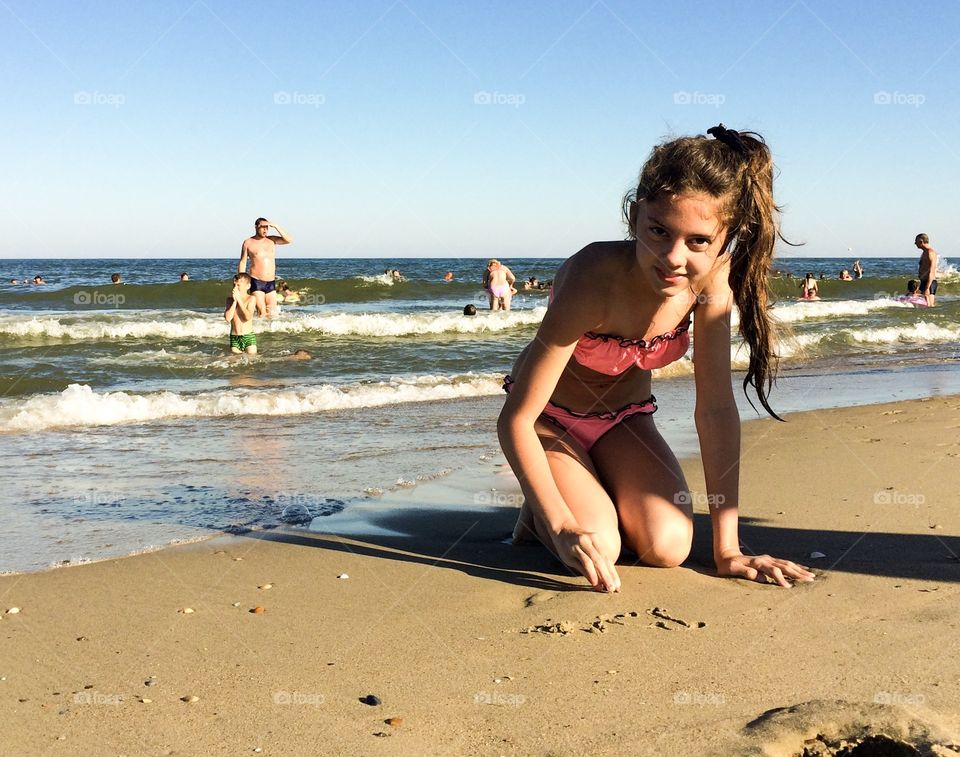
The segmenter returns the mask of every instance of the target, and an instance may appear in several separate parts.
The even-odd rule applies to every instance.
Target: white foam
[[[369,383],[258,390],[235,389],[184,394],[168,391],[139,394],[124,392],[96,392],[88,385],[73,384],[59,394],[33,396],[26,400],[7,401],[0,406],[0,428],[12,431],[34,431],[62,427],[115,425],[185,417],[204,418],[265,415],[292,416],[329,410],[371,407],[403,403],[495,395],[501,392],[502,374],[462,374],[453,376],[421,376]]]
[[[354,279],[361,281],[365,284],[383,285],[388,286],[393,286],[398,280],[387,274],[381,274],[372,276],[365,275],[355,276]]]
[[[791,354],[814,347],[827,340],[863,344],[901,344],[915,346],[931,343],[938,343],[960,341],[960,326],[948,327],[921,321],[910,325],[865,329],[845,329],[823,333],[796,335],[784,345]]]
[[[312,332],[334,336],[404,336],[419,335],[496,333],[523,326],[539,324],[547,309],[541,306],[528,310],[515,310],[504,313],[481,313],[473,317],[447,312],[426,312],[414,314],[380,313],[305,313],[287,314],[275,320],[259,320],[255,322],[255,333],[299,333]],[[127,312],[74,315],[61,314],[39,315],[25,320],[22,315],[0,314],[0,335],[24,338],[43,338],[85,341],[104,341],[126,339],[185,339],[226,340],[228,332],[224,319],[218,315],[185,312],[175,316],[153,317],[153,313]]]
[[[911,305],[899,302],[894,299],[875,299],[872,300],[807,301],[777,304],[772,310],[772,315],[782,323],[789,323],[807,320],[866,315],[875,311],[896,308],[914,309]]]

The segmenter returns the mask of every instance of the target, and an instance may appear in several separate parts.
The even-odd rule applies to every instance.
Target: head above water
[[[462,311],[465,316],[476,316],[477,312],[476,306],[472,304],[467,304]]]
[[[637,186],[622,199],[623,214],[628,226],[630,239],[638,239],[639,203],[648,204],[685,198],[713,199],[723,238],[717,264],[729,260],[729,282],[740,316],[740,334],[750,347],[750,360],[743,386],[753,385],[763,408],[776,418],[767,398],[776,374],[774,323],[768,313],[770,296],[768,281],[776,240],[780,238],[778,209],[773,196],[774,167],[771,153],[762,137],[755,132],[730,130],[721,124],[708,130],[708,134],[675,139],[656,146],[642,168]]]
[[[913,279],[908,281],[907,290],[908,294],[915,294],[918,292],[920,283],[919,280]]]
[[[928,245],[930,242],[928,234],[924,233],[919,233],[915,238],[915,245],[920,248],[924,245]]]

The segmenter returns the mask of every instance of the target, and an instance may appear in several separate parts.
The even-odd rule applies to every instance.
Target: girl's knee
[[[686,560],[691,551],[693,531],[692,522],[686,519],[678,519],[652,530],[644,543],[635,545],[635,550],[642,563],[650,566],[667,568],[679,566]]]

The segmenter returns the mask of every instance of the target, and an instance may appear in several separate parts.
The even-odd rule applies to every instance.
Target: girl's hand
[[[765,583],[771,582],[785,588],[791,588],[792,584],[786,579],[791,578],[798,581],[809,582],[815,580],[815,574],[811,572],[809,568],[784,559],[775,558],[769,555],[749,556],[738,553],[716,559],[718,575],[738,577]]]
[[[612,561],[603,555],[595,539],[595,534],[584,530],[575,525],[563,526],[558,533],[552,535],[554,551],[564,564],[586,577],[595,590],[611,592],[619,591],[621,582]]]

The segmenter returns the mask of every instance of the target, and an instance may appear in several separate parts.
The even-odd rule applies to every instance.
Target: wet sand
[[[960,669],[955,652],[960,606],[960,397],[789,415],[787,425],[768,421],[745,424],[741,536],[745,549],[788,557],[817,569],[818,581],[789,590],[711,575],[709,518],[698,500],[694,554],[680,569],[656,570],[621,561],[622,592],[613,596],[593,593],[540,548],[504,545],[516,512],[515,482],[493,461],[482,472],[420,486],[407,494],[409,504],[367,514],[374,527],[352,536],[307,531],[220,538],[143,555],[33,574],[0,577],[0,745],[5,753],[184,754],[583,754],[799,754],[831,754],[843,739],[882,733],[912,742],[924,753],[954,754],[932,744],[960,744]],[[704,492],[696,460],[684,463],[693,492]]]

